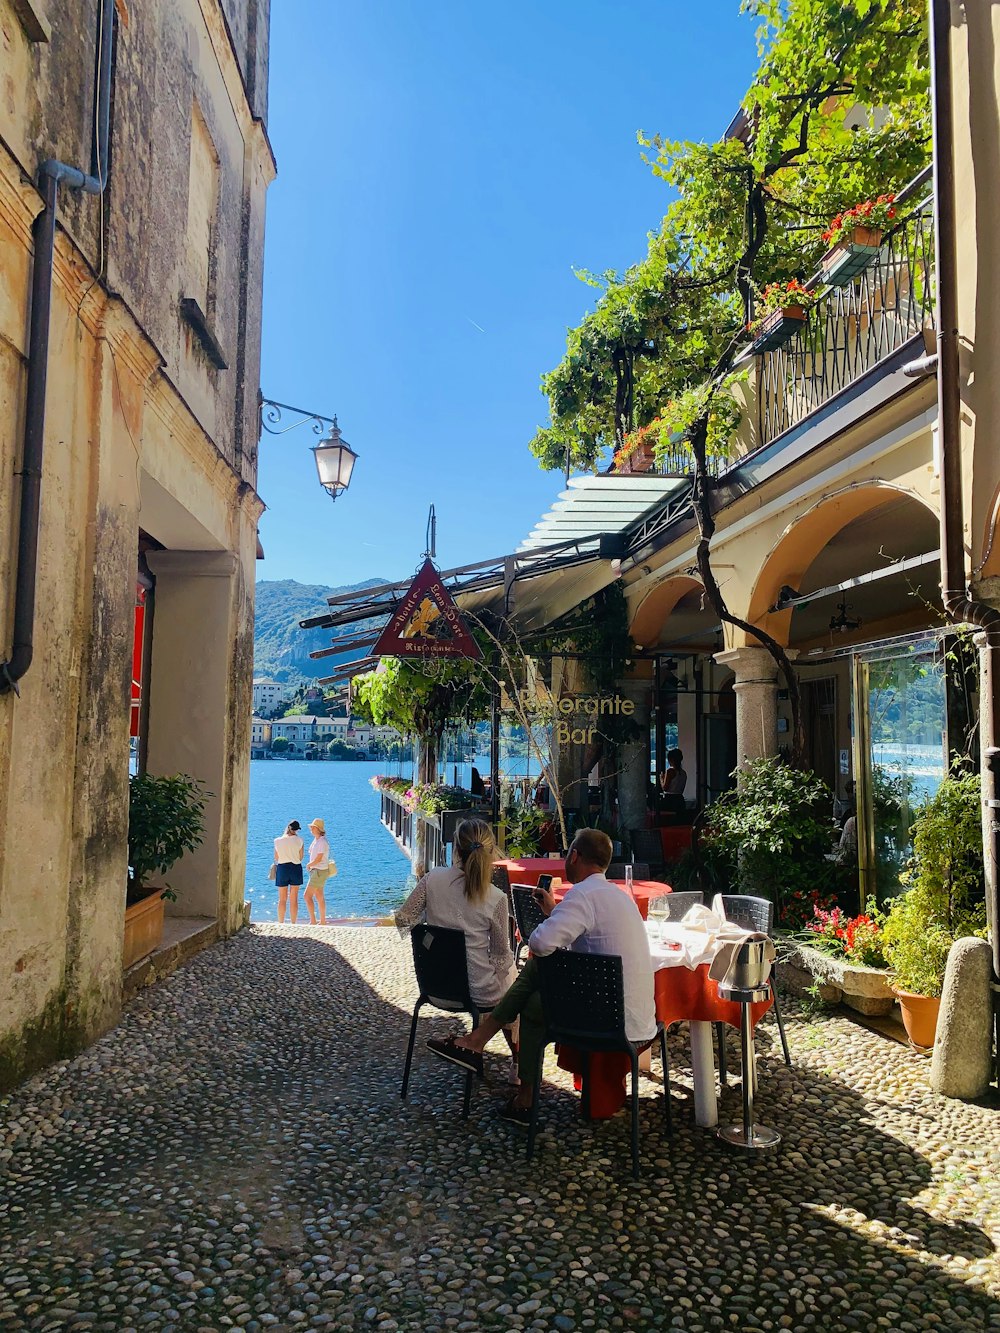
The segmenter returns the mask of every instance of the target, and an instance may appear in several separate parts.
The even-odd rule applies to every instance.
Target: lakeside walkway
[[[839,1017],[811,1018],[787,1005],[793,1068],[783,1066],[772,1020],[760,1026],[761,1118],[784,1135],[777,1152],[743,1157],[692,1126],[686,1031],[672,1036],[675,1137],[664,1137],[659,1079],[643,1081],[642,1181],[630,1180],[626,1122],[582,1123],[567,1077],[548,1064],[539,1152],[529,1168],[522,1132],[495,1118],[496,1101],[507,1092],[499,1042],[492,1086],[479,1090],[468,1123],[459,1120],[462,1076],[422,1050],[424,1036],[449,1032],[454,1021],[438,1014],[421,1028],[407,1104],[398,1095],[414,989],[409,948],[393,930],[262,926],[215,946],[133,1002],[119,1027],[78,1058],[45,1072],[0,1103],[0,1326],[5,1330],[249,1330],[630,1329],[739,1330],[1000,1330],[1000,1107],[944,1101],[927,1090],[927,1063],[905,1048]],[[723,1105],[735,1116],[740,1092],[734,1082]]]

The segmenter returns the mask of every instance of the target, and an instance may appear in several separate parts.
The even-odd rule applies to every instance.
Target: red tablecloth
[[[649,904],[650,900],[671,892],[670,886],[656,881],[633,880],[633,896],[636,903],[644,920],[648,918]],[[559,902],[573,886],[565,882],[553,887],[553,895]],[[624,880],[613,880],[609,883],[614,883],[624,892],[626,888]]]
[[[683,966],[658,969],[654,974],[656,1017],[666,1025],[683,1020],[722,1022],[739,1028],[741,1007],[738,1003],[720,999],[716,982],[709,978],[709,964],[705,963],[693,971]],[[612,1053],[592,1053],[590,1075],[590,1115],[592,1119],[610,1118],[624,1105],[627,1097],[626,1079],[631,1069],[627,1055]],[[583,1055],[574,1048],[559,1047],[558,1063],[560,1067],[576,1075],[575,1082],[579,1088],[583,1066]],[[754,1026],[772,1005],[772,999],[751,1006]]]

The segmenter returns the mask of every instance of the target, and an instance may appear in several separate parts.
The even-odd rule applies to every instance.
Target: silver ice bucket
[[[763,986],[769,977],[770,964],[766,957],[767,936],[760,934],[750,936],[739,945],[730,975],[726,980],[733,988],[744,989],[753,989]]]

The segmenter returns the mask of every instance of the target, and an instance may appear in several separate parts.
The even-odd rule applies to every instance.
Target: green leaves
[[[824,248],[821,231],[832,216],[859,200],[898,190],[929,161],[929,101],[924,0],[744,0],[743,11],[758,21],[759,68],[743,102],[747,125],[741,133],[716,144],[680,142],[638,134],[645,159],[673,193],[661,229],[649,236],[646,257],[622,274],[579,274],[600,295],[593,310],[568,335],[564,361],[541,379],[551,418],[529,445],[543,468],[596,467],[629,433],[663,416],[668,403],[729,369],[752,311],[752,289],[810,275]],[[712,452],[726,451],[718,421],[712,431]]]
[[[201,781],[181,774],[164,777],[141,774],[130,778],[128,844],[131,895],[138,894],[153,873],[165,874],[184,853],[195,850],[204,839],[204,811],[210,793],[205,792]]]

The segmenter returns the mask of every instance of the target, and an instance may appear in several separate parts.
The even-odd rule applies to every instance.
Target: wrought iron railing
[[[933,279],[934,241],[932,199],[927,198],[889,234],[864,270],[844,286],[829,288],[809,313],[805,323],[784,346],[758,356],[758,403],[760,440],[763,445],[786,432],[932,323],[934,302]]]

